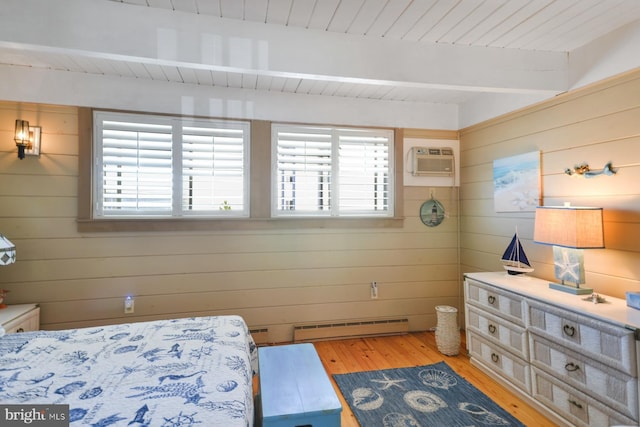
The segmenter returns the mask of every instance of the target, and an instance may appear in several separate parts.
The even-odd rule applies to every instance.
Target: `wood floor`
[[[527,426],[547,427],[556,425],[515,395],[470,364],[463,342],[459,356],[445,356],[437,350],[434,332],[419,332],[397,336],[375,337],[317,342],[314,345],[330,377],[334,374],[424,365],[444,361],[454,370]],[[342,418],[342,427],[358,427],[359,424],[343,398],[334,382],[334,386],[343,405]]]

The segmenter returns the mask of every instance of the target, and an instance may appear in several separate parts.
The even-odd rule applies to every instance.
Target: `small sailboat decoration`
[[[518,237],[517,229],[509,245],[502,256],[503,268],[511,275],[516,275],[531,272],[535,270],[531,266],[529,260],[528,260]]]

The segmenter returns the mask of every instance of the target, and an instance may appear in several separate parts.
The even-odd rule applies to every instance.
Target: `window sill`
[[[230,219],[226,218],[216,219],[195,219],[191,218],[177,219],[78,219],[78,232],[164,231],[178,231],[259,230],[304,229],[310,229],[381,228],[402,228],[405,219],[401,217],[387,218],[355,217],[353,218],[267,218],[263,219],[247,218]]]

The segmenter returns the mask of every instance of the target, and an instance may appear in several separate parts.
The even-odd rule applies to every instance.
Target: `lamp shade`
[[[0,265],[8,265],[15,262],[16,258],[16,249],[14,244],[1,234],[0,235]]]
[[[537,207],[535,216],[534,241],[539,243],[578,249],[604,248],[602,208],[582,207]]]
[[[30,135],[29,122],[24,120],[16,120],[15,128],[15,132],[14,139],[17,144],[28,144]]]

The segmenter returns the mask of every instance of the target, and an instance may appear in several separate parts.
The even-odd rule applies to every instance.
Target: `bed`
[[[121,426],[252,426],[254,421],[253,400],[253,376],[257,370],[257,350],[243,318],[236,316],[215,316],[155,321],[56,331],[37,331],[0,336],[0,403],[5,404],[68,404],[71,425]]]

